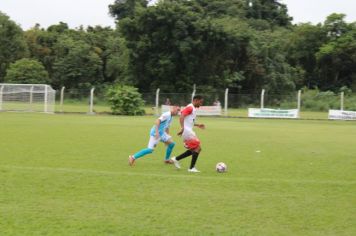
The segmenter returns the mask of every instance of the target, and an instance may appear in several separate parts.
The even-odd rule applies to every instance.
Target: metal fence
[[[342,93],[337,95],[329,92],[310,92],[302,93],[301,91],[289,94],[272,94],[267,91],[262,90],[259,94],[241,94],[229,93],[228,89],[217,93],[212,93],[202,94],[204,97],[204,105],[209,106],[218,103],[222,106],[223,114],[227,116],[247,117],[247,108],[254,108],[289,109],[298,109],[301,113],[301,118],[312,119],[328,119],[328,109],[347,110],[356,111],[356,94],[352,94],[346,96]],[[73,113],[87,113],[91,114],[110,113],[111,111],[110,106],[106,98],[104,91],[69,89],[62,89],[56,92],[56,112]],[[195,90],[190,93],[160,93],[159,88],[156,92],[146,93],[142,93],[142,97],[145,102],[145,108],[146,114],[156,114],[160,112],[161,105],[168,104],[183,106],[191,102],[193,96],[196,94]]]

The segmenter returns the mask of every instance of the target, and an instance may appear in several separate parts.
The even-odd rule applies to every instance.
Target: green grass
[[[24,113],[0,113],[0,235],[356,235],[356,145],[356,122],[288,120],[256,120],[228,118],[199,118],[208,128],[197,132],[203,144],[203,150],[196,166],[203,172],[194,175],[186,171],[191,158],[182,161],[183,169],[178,171],[171,166],[163,165],[164,146],[160,144],[154,153],[137,161],[133,169],[127,165],[127,155],[147,146],[149,130],[154,121],[154,117],[130,117],[67,115],[52,115]],[[222,161],[228,164],[229,173],[219,174],[214,171],[215,164]],[[177,143],[174,153],[179,155],[184,149],[180,139],[174,136]],[[175,118],[171,133],[177,133],[179,121]]]

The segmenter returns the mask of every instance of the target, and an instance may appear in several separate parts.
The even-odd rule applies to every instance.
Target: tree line
[[[87,89],[93,86],[100,88],[119,83],[136,87],[142,92],[154,91],[158,86],[162,92],[189,92],[194,84],[206,92],[212,92],[226,88],[233,92],[257,93],[263,88],[271,93],[284,94],[303,88],[337,91],[341,89],[352,89],[356,92],[356,22],[346,23],[344,14],[335,13],[328,16],[323,23],[315,25],[309,23],[293,24],[286,5],[274,0],[161,0],[154,4],[144,0],[116,0],[107,8],[116,22],[116,28],[98,26],[80,27],[72,30],[64,21],[44,29],[39,24],[28,30],[24,31],[4,13],[0,12],[0,82],[25,83],[43,83],[50,84],[57,89],[63,86],[67,88]]]

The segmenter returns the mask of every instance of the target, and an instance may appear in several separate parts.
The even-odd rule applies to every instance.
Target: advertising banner
[[[356,111],[352,111],[336,110],[329,110],[329,113],[328,118],[332,120],[356,120]]]
[[[286,110],[278,109],[274,109],[262,108],[264,109],[256,108],[249,108],[248,111],[248,117],[259,118],[285,118],[292,119],[299,118],[299,114],[298,109],[290,109]]]

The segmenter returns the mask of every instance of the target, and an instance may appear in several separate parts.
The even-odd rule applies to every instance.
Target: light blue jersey
[[[161,142],[166,143],[167,148],[165,158],[165,162],[167,163],[171,163],[170,160],[170,156],[175,145],[175,143],[171,138],[171,136],[165,131],[170,127],[172,120],[172,115],[170,111],[163,113],[158,119],[160,120],[160,124],[158,128],[159,136],[160,136],[157,140],[155,136],[156,134],[156,125],[155,125],[151,128],[150,135],[150,140],[149,140],[147,148],[145,148],[141,150],[133,155],[130,155],[130,165],[137,159],[142,157],[153,152],[154,149],[160,141]]]
[[[158,130],[160,136],[164,136],[166,129],[170,127],[171,123],[173,118],[170,111],[166,112],[164,112],[158,119],[160,120],[160,124]],[[151,136],[155,136],[156,134],[156,125],[155,125],[151,128],[150,135]]]

